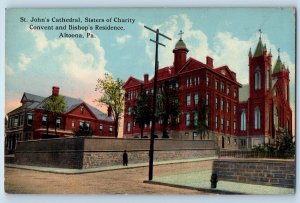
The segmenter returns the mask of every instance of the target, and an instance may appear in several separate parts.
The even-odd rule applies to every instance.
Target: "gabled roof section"
[[[28,102],[42,102],[45,98],[40,96],[29,93],[24,92],[23,97],[22,95],[21,103]]]
[[[195,70],[200,69],[204,66],[206,66],[206,64],[204,64],[197,60],[191,57],[190,57],[185,64],[179,71],[179,74],[182,73],[191,71]]]
[[[144,81],[142,81],[131,76],[130,76],[123,86],[123,88],[126,88],[136,86],[144,83],[142,82]]]
[[[227,65],[226,65],[213,69],[218,72],[224,76],[232,80],[236,81],[236,79],[233,75],[232,71],[229,69]]]

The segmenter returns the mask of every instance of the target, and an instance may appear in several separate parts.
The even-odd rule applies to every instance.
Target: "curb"
[[[174,184],[166,183],[155,181],[150,181],[146,180],[142,182],[144,183],[158,185],[166,186],[170,187],[174,187],[183,189],[187,189],[200,191],[212,193],[216,194],[229,195],[247,195],[247,193],[236,192],[232,192],[223,190],[215,189],[201,188],[189,186],[180,185]]]

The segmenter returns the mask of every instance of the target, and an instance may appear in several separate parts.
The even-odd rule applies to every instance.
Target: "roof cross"
[[[277,49],[278,53],[278,57],[280,57],[280,48]]]
[[[184,33],[181,29],[178,35],[180,35],[180,40],[182,40],[182,36]]]
[[[262,32],[262,30],[260,29],[258,30],[260,34],[260,38],[261,38]]]

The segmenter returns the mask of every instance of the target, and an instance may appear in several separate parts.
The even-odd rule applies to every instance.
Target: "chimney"
[[[213,68],[213,59],[211,57],[207,56],[206,59],[206,64],[211,68]]]
[[[108,117],[111,117],[112,115],[112,108],[113,107],[109,106],[108,105],[107,112]]]
[[[148,83],[149,77],[149,75],[148,74],[144,74],[144,83]]]
[[[59,89],[61,89],[57,86],[53,86],[52,89],[52,96],[58,96],[59,94]]]

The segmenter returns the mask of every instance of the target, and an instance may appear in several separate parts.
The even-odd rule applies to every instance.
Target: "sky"
[[[172,51],[179,38],[178,34],[181,29],[184,33],[182,37],[189,50],[188,56],[204,62],[207,55],[211,56],[214,60],[214,66],[228,65],[230,69],[236,72],[238,81],[243,84],[248,84],[248,53],[250,48],[254,51],[258,42],[259,34],[258,29],[262,30],[262,40],[271,51],[273,56],[273,64],[275,63],[278,55],[277,49],[280,48],[280,57],[290,71],[290,97],[291,105],[294,112],[295,106],[295,12],[292,8],[186,8],[181,9],[175,8],[150,8],[146,9],[136,8],[127,9],[35,9],[6,9],[5,82],[5,113],[7,113],[20,105],[20,100],[24,91],[46,97],[50,95],[52,86],[60,86],[60,94],[82,99],[94,106],[98,105],[93,101],[100,96],[95,90],[97,78],[102,78],[105,72],[126,81],[130,75],[142,79],[145,73],[154,74],[154,44],[148,40],[154,39],[155,35],[142,26],[146,25],[163,33],[173,39],[170,41],[161,37],[160,41],[167,47],[159,47],[159,61],[160,67],[168,66],[173,64],[173,55]],[[57,18],[81,18],[82,23],[67,23],[67,25],[75,25],[88,26],[88,32],[93,34],[96,38],[58,38],[61,32],[86,35],[85,31],[34,30],[29,28],[30,25],[41,26],[51,26],[66,25],[66,23],[51,22],[53,17]],[[99,23],[84,22],[85,17],[103,19],[118,18],[128,22]],[[90,30],[90,26],[94,27],[96,25],[124,26],[124,30],[115,31]],[[51,20],[49,22],[29,22],[32,17]],[[21,17],[26,18],[28,22],[20,22]]]

